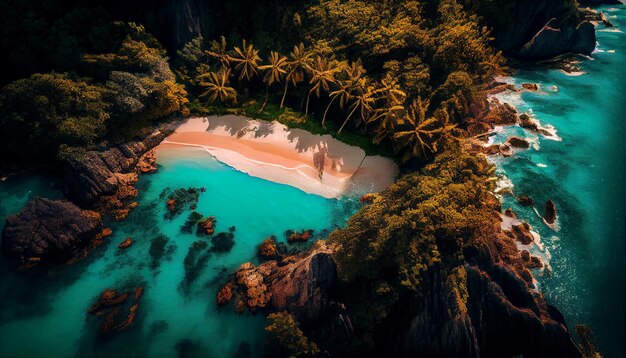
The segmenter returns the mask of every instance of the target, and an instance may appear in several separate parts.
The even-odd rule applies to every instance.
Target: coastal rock
[[[557,214],[555,203],[554,203],[551,199],[546,202],[545,209],[544,220],[549,224],[554,224],[555,220],[556,220]]]
[[[67,200],[53,200],[37,197],[28,203],[19,214],[8,217],[2,233],[2,254],[21,265],[43,261],[56,261],[68,259],[75,256],[91,242],[97,235],[102,234],[102,218],[97,212],[82,209]]]
[[[151,149],[144,154],[139,160],[136,166],[137,172],[141,174],[148,174],[153,173],[157,171],[156,158],[156,149]]]
[[[332,303],[331,299],[337,280],[337,273],[336,266],[330,254],[322,249],[318,249],[298,258],[294,263],[276,267],[267,278],[270,294],[270,306],[277,311],[289,310],[302,324],[320,321],[328,314]]]
[[[509,145],[512,147],[518,148],[527,149],[530,147],[530,142],[526,139],[515,136],[513,136],[508,138],[507,143]]]
[[[531,130],[532,131],[538,131],[538,125],[528,114],[524,113],[519,116],[520,121],[519,123],[520,127]]]
[[[62,157],[63,165],[64,192],[69,199],[82,206],[96,208],[101,206],[103,212],[113,207],[122,207],[130,194],[136,193],[129,189],[136,181],[136,171],[142,171],[135,168],[146,152],[154,148],[168,135],[174,131],[178,123],[169,123],[159,127],[140,140],[129,142],[111,147],[107,146],[102,150],[82,151],[78,150],[67,153]],[[121,193],[122,198],[116,197],[120,188],[127,191]],[[101,200],[106,202],[99,206]],[[130,174],[134,176],[119,174]]]
[[[226,304],[232,300],[233,294],[232,286],[231,284],[227,284],[221,288],[217,294],[217,298],[216,300],[218,305],[221,306]]]
[[[285,234],[287,238],[288,243],[292,244],[297,243],[306,242],[311,238],[313,234],[313,230],[305,230],[301,232],[294,231],[288,230]]]
[[[514,234],[517,241],[524,245],[528,245],[534,241],[534,237],[530,231],[531,229],[530,225],[524,222],[520,224],[512,225],[512,233]]]
[[[267,307],[277,311],[287,310],[295,316],[300,323],[307,324],[320,321],[328,315],[332,304],[331,298],[337,283],[337,269],[329,251],[322,242],[317,242],[312,251],[289,257],[279,262],[272,260],[256,266],[251,263],[243,263],[232,278],[218,293],[218,302],[226,303],[229,289],[233,298],[235,291],[238,296],[235,309],[239,312],[246,308],[253,311]]]
[[[539,85],[534,83],[523,83],[522,86],[525,89],[532,91],[539,91],[540,89]]]
[[[595,48],[596,39],[594,26],[589,22],[584,21],[579,23],[577,19],[571,17],[561,20],[554,18],[550,19],[536,35],[528,42],[523,46],[519,52],[520,57],[531,59],[542,59],[552,57],[569,52],[574,52],[586,54],[590,54]]]
[[[265,277],[269,273],[267,270],[268,266],[263,266],[258,268],[251,263],[245,263],[240,266],[235,275],[236,279],[236,284],[239,286],[241,295],[244,299],[247,306],[250,310],[255,310],[266,307],[268,305],[271,295],[264,281]]]
[[[514,153],[513,149],[507,144],[500,144],[498,147],[499,152],[502,156],[507,157],[509,157],[513,155]]]
[[[261,259],[269,260],[273,260],[280,259],[280,256],[276,240],[273,235],[262,242],[258,249],[258,254]]]
[[[376,196],[377,195],[373,193],[369,193],[361,196],[359,200],[362,203],[371,203],[375,200]]]
[[[504,215],[510,218],[516,219],[517,217],[512,208],[508,208],[504,211]]]
[[[521,205],[525,206],[529,206],[527,207],[534,205],[534,200],[528,196],[524,195],[521,195],[516,198],[518,203]]]
[[[493,29],[494,45],[507,54],[530,60],[546,59],[569,52],[575,52],[589,54],[595,49],[595,31],[591,23],[584,21],[574,1],[550,0],[533,1],[523,0],[515,0],[507,1],[505,6],[499,6],[489,1],[470,0],[466,2],[483,18],[486,25]]]

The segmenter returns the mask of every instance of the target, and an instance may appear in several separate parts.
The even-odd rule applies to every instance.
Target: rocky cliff
[[[521,355],[525,357],[581,357],[579,349],[572,339],[559,311],[546,303],[541,294],[534,290],[532,276],[521,259],[513,241],[504,234],[489,242],[485,241],[468,247],[465,253],[466,263],[456,269],[452,276],[433,269],[420,292],[401,297],[377,327],[375,349],[370,352],[358,352],[370,356],[477,357],[511,357]],[[234,298],[237,311],[268,309],[274,311],[289,311],[295,316],[309,336],[335,357],[350,353],[351,340],[358,339],[358,333],[354,330],[350,307],[338,301],[340,287],[331,248],[319,241],[310,252],[286,258],[281,261],[269,261],[258,266],[244,264],[220,292],[218,302],[222,305]],[[227,290],[229,300],[222,300]]]
[[[570,52],[589,54],[595,49],[596,40],[594,25],[582,19],[574,1],[567,0],[471,0],[466,2],[471,7],[482,17],[487,25],[493,28],[494,45],[509,55],[527,59],[543,59]]]
[[[79,151],[73,152],[63,157],[63,173],[64,193],[69,199],[83,207],[95,208],[104,213],[112,215],[114,219],[123,219],[128,213],[129,205],[133,206],[131,201],[138,194],[132,185],[138,180],[138,174],[157,170],[154,166],[154,155],[150,151],[155,147],[166,137],[175,130],[179,122],[165,124],[151,131],[142,139],[125,143],[115,146],[103,146],[102,150]]]

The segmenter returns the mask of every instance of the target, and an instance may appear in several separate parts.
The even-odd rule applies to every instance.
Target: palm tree
[[[219,42],[216,40],[211,41],[210,45],[210,49],[205,51],[207,55],[215,59],[220,63],[223,68],[228,68],[230,65],[230,59],[228,54],[226,38],[222,35]]]
[[[376,127],[374,131],[375,135],[373,139],[373,143],[378,144],[384,139],[388,137],[394,133],[396,125],[398,124],[403,115],[406,110],[402,105],[391,106],[387,105],[375,110],[375,115],[370,118],[367,122],[367,124],[380,120],[380,123]]]
[[[340,108],[343,109],[348,101],[352,97],[351,93],[362,77],[366,72],[359,60],[351,63],[349,66],[345,66],[342,70],[344,72],[346,79],[337,81],[336,82],[338,89],[330,93],[331,100],[328,105],[324,113],[322,121],[322,127],[325,127],[325,120],[328,111],[335,99],[339,98],[340,102]]]
[[[350,107],[352,109],[348,116],[345,120],[340,128],[336,134],[340,134],[343,129],[357,109],[360,109],[361,120],[366,123],[367,123],[373,109],[372,106],[375,101],[374,92],[371,86],[367,82],[366,78],[361,78],[356,86],[355,86],[357,94],[354,97],[354,101]]]
[[[430,100],[423,100],[419,96],[418,99],[411,104],[402,120],[406,124],[410,126],[409,130],[396,132],[393,136],[394,141],[399,144],[399,149],[408,148],[403,157],[403,161],[419,157],[425,158],[430,154],[437,152],[439,141],[454,129],[455,125],[450,125],[446,119],[441,119],[434,116],[427,118],[427,114],[430,104]]]
[[[330,61],[326,58],[319,56],[317,56],[314,62],[309,67],[311,74],[311,78],[309,82],[311,86],[307,96],[305,114],[308,114],[308,107],[311,93],[315,93],[319,99],[322,90],[329,92],[331,83],[335,83],[334,75],[338,70],[336,63]]]
[[[235,47],[234,50],[233,55],[228,57],[230,61],[235,62],[235,69],[239,74],[239,80],[243,80],[244,78],[249,81],[258,74],[259,66],[261,59],[259,56],[259,50],[256,50],[252,44],[248,44],[244,39],[242,42],[242,47]]]
[[[276,83],[280,83],[284,77],[286,73],[285,68],[287,64],[287,58],[278,54],[278,53],[272,50],[268,59],[269,63],[268,65],[260,66],[259,69],[266,71],[264,76],[263,81],[266,85],[266,97],[264,102],[258,112],[262,112],[267,103],[269,95],[269,88],[272,84]]]
[[[209,72],[200,76],[200,85],[207,88],[199,97],[209,96],[209,101],[214,102],[217,98],[222,103],[230,102],[237,103],[237,93],[235,89],[229,86],[229,80],[231,69],[223,68],[216,72]],[[208,82],[204,80],[208,78]]]
[[[283,96],[281,102],[280,107],[283,108],[284,102],[287,92],[288,86],[290,82],[295,86],[300,82],[304,81],[305,74],[310,65],[311,61],[312,54],[306,50],[303,43],[298,44],[300,45],[294,46],[293,50],[290,54],[290,58],[288,65],[289,70],[287,74],[285,84]]]
[[[401,105],[403,104],[407,96],[407,94],[402,90],[397,81],[398,80],[388,75],[381,80],[381,87],[375,90],[375,94],[380,94],[380,98],[384,100],[387,106],[391,107]]]
[[[331,99],[324,113],[322,121],[322,127],[325,128],[325,124],[326,116],[328,111],[335,99],[339,98],[340,108],[344,108],[346,104],[351,98],[351,83],[345,80],[341,80],[336,82],[338,89],[329,93]]]

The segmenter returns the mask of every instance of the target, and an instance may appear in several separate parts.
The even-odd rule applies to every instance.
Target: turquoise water
[[[3,300],[0,310],[0,357],[24,356],[31,357],[105,356],[163,356],[192,356],[231,357],[249,350],[253,356],[260,354],[263,346],[265,315],[235,314],[231,307],[217,308],[215,301],[217,291],[231,273],[243,262],[255,260],[257,245],[268,236],[275,235],[282,241],[286,230],[314,229],[321,237],[328,230],[341,226],[359,207],[358,201],[350,198],[331,200],[305,193],[295,188],[259,179],[237,171],[217,161],[199,149],[181,148],[159,153],[159,172],[143,176],[137,185],[140,190],[139,205],[124,222],[109,224],[114,233],[103,246],[78,263],[51,271],[44,277],[18,277],[4,270],[0,274],[0,296]],[[198,276],[185,290],[180,287],[184,276],[183,261],[192,243],[198,240],[210,240],[179,232],[190,210],[171,220],[164,220],[165,200],[159,196],[168,187],[172,189],[187,187],[206,187],[206,192],[201,194],[196,210],[206,216],[212,215],[217,218],[216,232],[227,231],[232,226],[236,226],[234,247],[226,254],[212,253]],[[108,341],[96,340],[99,320],[85,314],[103,289],[125,286],[143,285],[145,290],[133,328]],[[31,195],[48,193],[43,179],[30,179],[26,181],[0,183],[0,198],[4,215],[18,211]],[[164,233],[169,239],[164,258],[153,265],[149,250],[152,238]],[[121,252],[116,246],[130,235],[134,241],[131,247]]]
[[[545,250],[534,250],[550,257],[552,275],[540,275],[538,279],[541,290],[549,302],[557,306],[564,314],[571,329],[577,323],[587,323],[593,330],[601,352],[607,357],[626,357],[626,311],[626,267],[624,221],[624,174],[626,170],[626,70],[626,35],[621,31],[626,30],[626,9],[622,6],[602,8],[619,30],[611,30],[600,26],[598,34],[598,50],[590,60],[583,60],[581,66],[587,74],[580,76],[568,76],[556,70],[522,71],[515,74],[514,81],[518,84],[526,82],[539,83],[544,91],[540,93],[524,92],[516,105],[521,111],[531,111],[541,123],[554,126],[562,142],[532,135],[518,127],[510,127],[496,137],[498,142],[513,134],[537,139],[539,147],[517,153],[514,157],[496,160],[502,171],[514,184],[516,193],[532,196],[539,212],[543,214],[545,200],[551,198],[556,202],[559,218],[560,230],[555,232],[547,227],[532,209],[519,206],[510,196],[505,197],[503,207],[513,207],[521,218],[528,221],[542,237]]]

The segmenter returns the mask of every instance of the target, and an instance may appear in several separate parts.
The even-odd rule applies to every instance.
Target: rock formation
[[[295,256],[288,257],[279,262],[272,260],[256,266],[250,263],[243,263],[235,274],[233,279],[225,285],[218,294],[218,304],[225,304],[224,297],[231,297],[236,299],[236,307],[238,302],[242,302],[244,309],[256,310],[268,307],[276,311],[288,310],[295,316],[300,323],[306,324],[318,321],[326,317],[332,303],[330,298],[334,291],[337,280],[337,272],[329,250],[323,243],[319,241],[311,251]],[[235,294],[228,295],[228,290],[233,290]]]
[[[126,143],[111,147],[105,146],[104,150],[77,151],[63,158],[64,192],[69,199],[82,206],[96,208],[105,213],[112,213],[114,218],[123,219],[128,213],[128,206],[137,193],[133,185],[137,180],[137,170],[142,171],[150,160],[142,156],[147,153],[149,158],[152,154],[148,153],[168,135],[173,132],[178,123],[168,123],[154,130],[141,140]],[[137,169],[137,163],[141,163],[141,168]]]
[[[594,50],[596,41],[594,25],[584,20],[576,7],[576,3],[570,0],[498,0],[494,1],[476,0],[465,1],[470,6],[482,17],[487,25],[493,28],[494,39],[494,45],[507,54],[530,60],[545,59],[569,52],[589,54]]]
[[[21,265],[32,263],[64,260],[78,254],[96,237],[110,234],[110,230],[103,230],[101,215],[94,211],[84,210],[67,200],[53,200],[42,198],[35,198],[18,214],[8,217],[2,233],[2,254]]]
[[[550,199],[551,200],[546,201],[544,218],[547,223],[551,225],[555,222],[557,214],[555,203]]]

